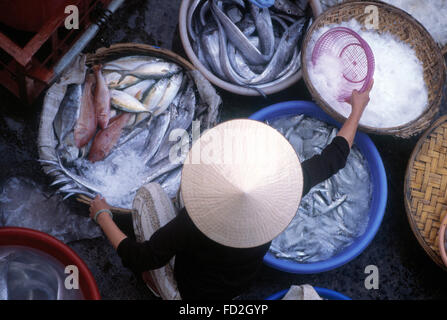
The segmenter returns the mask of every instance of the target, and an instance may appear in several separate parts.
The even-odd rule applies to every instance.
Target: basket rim
[[[170,50],[146,44],[126,42],[123,43],[117,43],[113,44],[108,47],[104,47],[98,48],[95,52],[86,54],[86,64],[90,64],[93,60],[101,58],[101,55],[106,55],[110,53],[115,53],[116,49],[117,50],[127,50],[131,51],[140,50],[144,50],[148,51],[147,54],[162,56],[163,58],[167,58],[179,64],[183,67],[189,70],[198,70],[195,66],[186,59]],[[146,55],[145,53],[135,53],[135,55],[141,54],[142,55]],[[110,59],[111,61],[117,57],[114,57]],[[118,55],[120,54],[117,52],[116,53]]]
[[[108,47],[100,47],[95,52],[87,53],[85,54],[86,58],[85,64],[89,66],[92,64],[100,62],[106,57],[105,61],[112,61],[120,56],[119,50],[127,51],[127,55],[147,55],[156,56],[173,62],[190,71],[198,70],[194,65],[184,58],[170,50],[153,46],[152,45],[137,43],[123,42],[125,43],[117,43],[113,44]],[[92,199],[82,194],[76,194],[76,200],[81,203],[88,205]],[[111,211],[117,213],[131,213],[135,210],[118,207],[111,207]],[[111,53],[110,59],[106,56]]]
[[[410,203],[409,194],[409,188],[410,172],[413,165],[416,157],[419,153],[423,144],[428,136],[441,125],[447,121],[447,114],[439,118],[425,131],[416,144],[410,156],[407,166],[405,174],[404,183],[404,201],[407,218],[413,233],[417,240],[424,250],[434,262],[444,270],[447,271],[447,267],[442,261],[440,256],[434,252],[431,248],[427,243],[417,227],[412,212],[412,208]]]
[[[431,43],[432,48],[435,49],[438,61],[442,62],[443,67],[441,73],[441,89],[445,84],[447,67],[440,47],[422,24],[406,12],[396,7],[380,1],[349,1],[331,7],[317,17],[308,30],[302,45],[301,64],[302,66],[303,78],[312,96],[324,111],[337,120],[343,122],[347,119],[339,113],[330,107],[328,103],[324,100],[315,88],[309,78],[308,73],[308,65],[306,58],[308,47],[312,35],[315,31],[317,25],[329,15],[337,11],[341,8],[360,5],[365,7],[369,5],[374,5],[388,10],[397,14],[402,15],[422,29]],[[400,135],[398,131],[407,130],[426,117],[430,110],[435,109],[434,115],[430,116],[430,124],[434,117],[439,111],[439,107],[443,94],[443,90],[439,90],[433,100],[432,104],[428,105],[422,114],[415,119],[405,124],[399,126],[383,128],[379,128],[363,125],[359,125],[359,129],[369,133],[385,135],[392,135],[406,137],[416,134],[426,129],[426,127],[418,128],[413,133]]]

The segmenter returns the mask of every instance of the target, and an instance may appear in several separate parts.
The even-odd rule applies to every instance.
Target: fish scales
[[[371,178],[367,162],[358,148],[354,145],[348,158],[346,167],[332,177],[316,186],[303,198],[296,215],[286,230],[273,240],[270,250],[277,258],[293,260],[302,263],[308,263],[320,261],[330,258],[352,243],[355,239],[363,234],[369,220],[369,211],[372,195]],[[290,117],[283,117],[268,122],[271,126],[286,135],[302,161],[306,160],[317,154],[333,140],[337,133],[337,129],[318,120],[302,115]],[[303,153],[298,152],[302,146]],[[297,142],[303,145],[297,146]]]

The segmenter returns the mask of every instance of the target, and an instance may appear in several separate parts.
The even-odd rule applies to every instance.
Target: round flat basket
[[[119,43],[106,48],[100,48],[94,53],[86,54],[84,59],[79,59],[79,63],[91,67],[96,64],[102,64],[122,57],[136,55],[145,55],[153,57],[157,57],[177,64],[186,70],[198,73],[197,69],[185,59],[171,51],[164,49],[143,44],[131,43]],[[41,122],[39,130],[39,136],[38,143],[40,160],[55,160],[55,139],[54,135],[47,133],[53,131],[52,124],[56,110],[45,111],[45,109],[53,109],[52,103],[59,106],[61,99],[49,99],[56,94],[62,97],[66,92],[60,88],[50,88],[46,96],[44,103],[44,111],[41,117]],[[212,112],[209,107],[207,122],[210,126],[214,126],[217,121],[217,110]],[[201,90],[207,90],[207,94],[211,94],[211,91],[215,92],[207,80],[200,75],[201,79]],[[87,195],[77,194],[77,200],[88,205],[91,200]],[[118,207],[112,207],[112,212],[121,212],[128,213],[133,210]],[[45,173],[55,178],[59,171],[53,172],[49,171],[51,167],[43,167]],[[65,78],[72,76],[70,72]],[[66,80],[63,75],[61,82]],[[64,86],[61,83],[60,87]]]
[[[423,63],[424,79],[428,89],[428,105],[425,111],[416,119],[402,126],[386,128],[377,128],[366,126],[360,126],[361,130],[370,133],[382,135],[391,135],[403,138],[407,138],[417,134],[428,128],[438,113],[442,97],[442,91],[444,86],[446,69],[444,58],[439,47],[428,32],[418,21],[402,10],[390,5],[381,2],[365,1],[350,1],[330,8],[318,17],[309,29],[304,41],[301,58],[302,62],[303,77],[308,88],[313,97],[323,110],[338,121],[343,122],[345,118],[333,109],[329,105],[320,95],[309,79],[307,56],[306,50],[310,50],[309,45],[313,33],[322,27],[333,24],[339,24],[355,18],[362,25],[369,16],[366,7],[372,5],[378,7],[379,27],[377,33],[389,32],[408,44],[414,49],[419,60]]]
[[[447,212],[447,116],[443,116],[436,121],[424,134],[418,142],[410,158],[406,172],[404,189],[405,197],[405,206],[409,222],[413,232],[420,244],[434,262],[447,271],[447,267],[443,264],[440,254],[438,244],[438,232],[443,218]]]

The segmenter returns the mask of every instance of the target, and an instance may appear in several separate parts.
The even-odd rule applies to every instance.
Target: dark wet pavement
[[[447,299],[447,290],[446,273],[432,261],[418,243],[410,228],[404,206],[403,184],[408,159],[417,141],[417,137],[407,140],[378,136],[371,136],[381,155],[387,172],[389,193],[387,208],[380,230],[368,248],[358,257],[349,263],[335,270],[315,275],[303,275],[289,274],[264,266],[256,282],[241,298],[246,299],[262,299],[273,293],[296,284],[308,283],[315,286],[329,288],[356,299]],[[179,0],[164,1],[160,0],[127,0],[111,19],[105,28],[86,48],[86,52],[91,52],[101,47],[120,42],[134,42],[150,44],[169,49],[183,55],[177,29]],[[31,107],[21,106],[2,86],[0,92],[0,168],[0,185],[9,177],[29,177],[43,186],[48,186],[50,181],[43,173],[37,161],[37,153],[36,142],[42,98]],[[96,280],[103,299],[155,299],[141,281],[136,279],[133,274],[122,266],[119,258],[105,238],[98,238],[91,240],[82,240],[69,244],[87,264]],[[256,111],[274,103],[290,100],[311,100],[302,80],[297,85],[267,99],[243,97],[220,91],[224,103],[221,115],[222,120],[249,116]],[[368,265],[375,265],[379,268],[380,286],[378,290],[367,290],[363,284],[367,275],[363,272]],[[89,213],[87,207],[79,204],[74,200],[68,200],[68,205],[79,214],[85,216]],[[444,98],[442,113],[446,113],[447,104]]]

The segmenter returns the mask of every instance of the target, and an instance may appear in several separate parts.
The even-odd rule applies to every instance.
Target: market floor
[[[388,202],[385,216],[379,231],[369,247],[358,257],[349,263],[335,270],[315,275],[300,275],[284,273],[264,266],[256,282],[241,298],[246,299],[263,299],[273,293],[296,284],[309,284],[338,291],[354,299],[447,299],[447,287],[446,274],[431,260],[418,243],[409,226],[403,202],[403,183],[408,159],[417,141],[417,137],[405,140],[379,136],[371,136],[383,159],[388,179]],[[121,42],[134,42],[150,44],[169,49],[183,55],[177,29],[178,13],[180,0],[151,0],[145,1],[127,0],[123,6],[118,10],[107,25],[88,46],[85,51],[92,52],[98,48]],[[1,113],[0,120],[0,186],[7,178],[18,176],[30,178],[42,184],[48,184],[49,180],[44,175],[37,161],[36,142],[42,98],[31,107],[23,107],[5,89],[0,88]],[[87,264],[96,279],[103,299],[154,299],[143,283],[121,265],[121,261],[105,238],[92,239],[68,243]],[[296,85],[267,99],[242,97],[220,91],[223,101],[221,120],[245,117],[264,107],[278,102],[290,100],[311,100],[303,81]],[[366,276],[365,269],[368,265],[376,265],[379,270],[379,289],[367,290],[364,285]],[[87,215],[87,207],[76,204],[74,200],[69,200],[68,204],[77,210],[78,214]],[[447,104],[444,98],[442,110],[443,115],[447,110]]]

